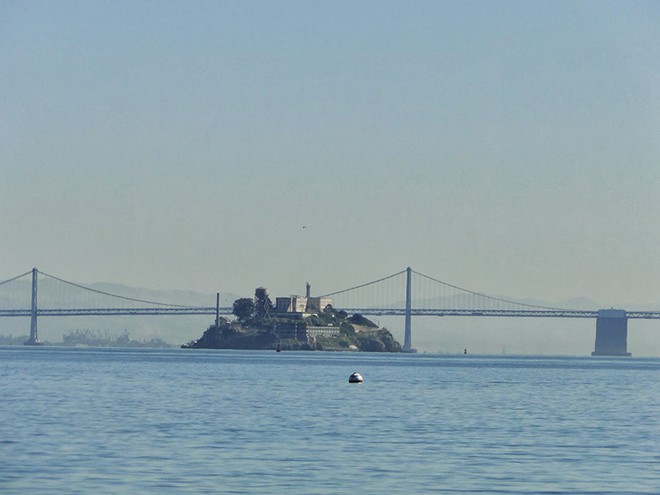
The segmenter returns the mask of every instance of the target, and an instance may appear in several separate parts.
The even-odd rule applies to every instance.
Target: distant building
[[[305,313],[307,308],[307,298],[295,295],[287,297],[276,297],[276,310],[277,314],[288,313]]]
[[[276,333],[280,339],[291,339],[301,341],[308,341],[307,326],[304,321],[292,321],[290,320],[286,322],[278,322],[275,329]]]
[[[306,296],[302,297],[297,295],[293,295],[288,297],[276,297],[276,310],[277,314],[293,313],[300,314],[312,313],[324,310],[325,307],[332,304],[332,299],[325,297],[311,297],[311,287],[308,282],[306,285]]]
[[[340,326],[328,326],[324,327],[320,326],[306,326],[306,336],[308,337],[327,336],[334,337],[340,335]]]
[[[307,312],[314,311],[320,311],[324,310],[327,306],[332,304],[332,299],[325,297],[315,297],[311,298],[308,298],[307,303]]]

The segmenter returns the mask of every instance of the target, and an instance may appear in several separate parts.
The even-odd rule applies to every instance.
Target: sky
[[[224,1],[92,1],[1,1],[0,7],[0,280],[35,268],[78,283],[109,282],[139,287],[251,294],[256,286],[267,286],[273,294],[302,293],[308,280],[317,294],[336,291],[398,272],[408,266],[434,278],[487,294],[552,302],[585,296],[605,307],[639,306],[660,310],[660,4],[653,1],[412,1]]]

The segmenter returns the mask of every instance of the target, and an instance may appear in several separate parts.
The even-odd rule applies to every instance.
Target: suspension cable
[[[18,279],[23,277],[33,272],[30,269],[29,271],[17,276],[7,280],[0,282],[0,286]]]
[[[68,281],[62,279],[44,272],[38,271],[42,274],[48,277],[63,283],[79,288],[99,294],[116,298],[129,301],[155,305],[160,306],[174,307],[183,308],[192,308],[196,306],[190,306],[173,304],[163,303],[145,300],[123,296],[106,292],[88,287]]]
[[[550,310],[563,311],[567,310],[564,308],[559,308],[528,304],[513,301],[488,295],[463,288],[447,283],[429,276],[423,274],[413,270],[415,274],[443,285],[461,291],[496,301],[521,306],[532,308]]]
[[[406,270],[402,270],[402,271],[382,278],[377,280],[346,289],[326,294],[318,297],[327,297],[343,293],[350,291],[368,286],[374,284],[393,278],[402,274],[406,272]]]

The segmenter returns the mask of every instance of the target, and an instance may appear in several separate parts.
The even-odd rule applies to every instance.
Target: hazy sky
[[[276,294],[300,292],[309,280],[317,293],[347,288],[412,266],[417,271],[479,292],[552,301],[585,296],[607,307],[635,303],[660,308],[660,2],[539,2],[529,1],[225,2],[11,1],[0,1],[0,280],[37,267],[48,273],[82,283],[105,281],[143,287],[245,293],[262,284]]]

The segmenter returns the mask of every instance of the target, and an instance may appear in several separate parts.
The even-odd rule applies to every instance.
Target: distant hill
[[[90,288],[101,291],[126,297],[168,304],[198,306],[215,306],[216,302],[216,295],[187,290],[177,290],[157,289],[137,288],[119,284],[101,282],[88,285]],[[241,297],[233,293],[221,293],[221,306],[231,306],[234,300]]]

